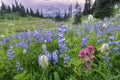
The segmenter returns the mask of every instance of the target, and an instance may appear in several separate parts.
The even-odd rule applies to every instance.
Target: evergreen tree
[[[15,12],[21,11],[20,10],[20,6],[16,0],[15,1]]]
[[[26,15],[25,9],[23,5],[21,3],[20,5],[20,15],[23,17],[27,16]]]
[[[1,10],[6,10],[6,8],[5,4],[1,1],[2,5],[1,6]]]
[[[72,4],[71,4],[68,9],[68,16],[69,18],[72,17]]]
[[[30,15],[33,16],[34,16],[34,13],[31,7],[30,10]]]
[[[65,13],[64,14],[64,18],[65,20],[68,19],[68,15],[66,10],[64,11]]]
[[[44,18],[43,13],[41,9],[40,17],[43,18],[43,16]]]
[[[105,17],[111,17],[109,16],[113,15],[113,8],[111,2],[111,0],[96,0],[96,3],[94,13],[94,17],[102,19]]]
[[[55,20],[58,21],[62,21],[64,19],[61,17],[60,10],[59,8],[58,11],[56,13]]]
[[[79,4],[80,3],[76,2],[75,7],[75,9],[78,9],[79,8]]]
[[[27,7],[26,9],[26,14],[29,15],[30,15],[29,9]]]
[[[36,17],[40,17],[40,14],[38,9],[37,8],[35,15]]]
[[[115,3],[120,3],[120,0],[112,0],[112,3],[117,4]]]
[[[1,1],[2,5],[1,4],[1,9],[2,13],[6,13],[7,8],[6,7],[4,3],[2,2],[4,1]]]
[[[16,12],[16,8],[14,4],[12,4],[12,11],[13,13]]]
[[[83,13],[85,15],[91,14],[91,10],[90,12],[91,8],[91,0],[86,0],[85,3]]]
[[[13,12],[12,11],[10,6],[8,6],[7,11],[9,13]]]
[[[73,24],[77,24],[81,23],[81,18],[82,16],[80,4],[78,8],[77,6],[77,12],[74,17],[74,21]]]

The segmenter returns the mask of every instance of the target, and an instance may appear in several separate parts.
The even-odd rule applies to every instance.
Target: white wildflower
[[[103,25],[104,28],[107,28],[108,26],[105,22]]]
[[[88,17],[88,20],[91,20],[89,21],[93,20],[93,15],[90,14]]]
[[[27,50],[25,49],[24,48],[23,53],[27,53]]]
[[[109,46],[106,42],[105,44],[103,44],[101,48],[101,52],[102,54],[106,53],[109,48]]]
[[[47,68],[49,64],[48,63],[48,59],[46,55],[41,55],[43,56],[39,56],[38,59],[39,65],[44,69],[46,69]]]
[[[118,5],[117,4],[114,6],[116,10],[117,8],[118,10]]]
[[[12,27],[16,25],[13,23],[11,23],[7,26]]]
[[[3,39],[5,36],[4,35],[0,35]]]

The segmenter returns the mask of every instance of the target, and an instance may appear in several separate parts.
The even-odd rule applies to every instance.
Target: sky
[[[70,4],[74,4],[78,1],[82,8],[83,7],[84,7],[85,0],[16,0],[21,3],[25,6],[25,7],[30,8],[30,7],[34,9],[46,9],[54,7],[55,8],[67,9]],[[2,0],[5,4],[10,5],[16,1],[14,0]],[[1,6],[1,2],[0,0],[0,4]]]

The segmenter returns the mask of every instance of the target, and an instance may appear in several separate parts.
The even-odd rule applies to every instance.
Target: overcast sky
[[[68,5],[73,4],[74,4],[78,1],[80,4],[82,8],[85,2],[85,0],[16,0],[21,3],[26,7],[30,8],[30,7],[34,9],[38,9],[36,8],[41,9],[45,9],[53,7],[58,8],[64,9],[68,8]],[[5,4],[10,5],[16,1],[14,0],[2,0]],[[0,0],[0,4],[1,6],[1,2]]]

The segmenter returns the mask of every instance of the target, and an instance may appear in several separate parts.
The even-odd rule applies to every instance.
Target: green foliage
[[[26,73],[28,72],[23,72],[19,74],[15,76],[14,76],[13,80],[24,80],[29,79],[27,77],[29,76],[26,76]]]
[[[81,7],[77,2],[76,4],[76,8],[77,12],[74,17],[74,21],[73,24],[80,24],[81,22],[82,13],[81,12]]]
[[[85,3],[83,13],[83,15],[86,15],[91,14],[90,8],[91,6],[91,0],[86,0]]]
[[[73,25],[74,24],[80,24],[81,22],[81,18],[82,16],[81,11],[75,14]]]
[[[98,18],[103,19],[105,17],[109,17],[113,15],[113,7],[111,6],[113,6],[111,2],[111,0],[97,0],[96,3],[95,8],[93,13],[95,18]]]
[[[42,52],[42,44],[46,44],[47,45],[47,49],[51,54],[55,49],[59,50],[58,43],[58,41],[57,40],[53,40],[51,43],[43,42],[40,43],[36,42],[31,43],[33,44],[28,43],[29,52],[28,54],[24,53],[22,48],[19,48],[15,47],[13,51],[14,51],[14,56],[13,60],[9,61],[8,58],[7,52],[9,48],[9,45],[12,45],[18,43],[19,41],[18,39],[10,40],[10,43],[6,44],[0,45],[0,80],[47,80],[119,80],[120,78],[120,55],[116,56],[114,51],[110,56],[111,60],[109,61],[113,64],[111,68],[111,66],[109,66],[109,62],[105,63],[102,58],[102,53],[101,55],[100,49],[102,45],[102,43],[98,44],[95,42],[97,41],[96,37],[98,37],[95,33],[95,31],[89,33],[89,31],[83,24],[75,26],[74,26],[70,29],[69,27],[71,22],[68,23],[66,22],[63,23],[69,26],[68,27],[66,27],[68,31],[67,32],[65,35],[66,44],[69,49],[68,54],[69,56],[70,54],[70,61],[67,65],[63,63],[64,59],[64,55],[61,55],[61,57],[59,57],[58,64],[54,65],[50,60],[48,67],[45,69],[38,65],[38,55],[44,54]],[[20,17],[19,20],[14,20],[12,21],[15,25],[12,27],[7,26],[12,22],[8,20],[6,20],[0,23],[1,29],[0,34],[4,34],[6,38],[7,37],[13,35],[17,33],[23,32],[27,32],[29,30],[34,31],[36,30],[38,25],[41,24],[42,24],[44,30],[49,28],[51,30],[56,30],[57,32],[56,28],[61,23],[56,22],[52,23],[51,22],[47,22],[48,19],[40,19],[31,17],[23,18]],[[95,56],[94,61],[92,65],[91,70],[87,72],[85,72],[85,66],[82,60],[78,56],[79,51],[82,49],[81,46],[81,42],[82,38],[86,36],[86,35],[90,35],[90,37],[88,41],[88,45],[93,45],[95,48]],[[120,24],[119,19],[119,17],[114,17],[110,23],[108,18],[105,21],[106,23],[109,22],[111,26],[112,25],[117,29],[118,24]],[[112,35],[109,33],[110,34],[105,34],[98,38],[103,39],[105,36],[105,43],[109,42],[108,41],[108,37]],[[115,41],[119,41],[120,39],[120,33],[117,31],[115,31]],[[23,69],[23,71],[21,71],[17,70],[16,66],[16,62],[20,62],[20,65]],[[95,22],[87,23],[87,25],[97,26],[96,20]],[[112,48],[117,46],[113,45],[110,45],[110,49],[112,49]],[[103,26],[101,26],[101,31],[104,30]],[[7,14],[6,17],[10,16],[10,14]],[[78,34],[77,30],[81,31]],[[57,39],[58,38],[54,36],[55,39]],[[36,22],[31,22],[33,21],[38,21]],[[2,40],[1,36],[0,39],[1,40]],[[92,27],[90,26],[87,28]],[[8,32],[6,30],[7,28]]]

